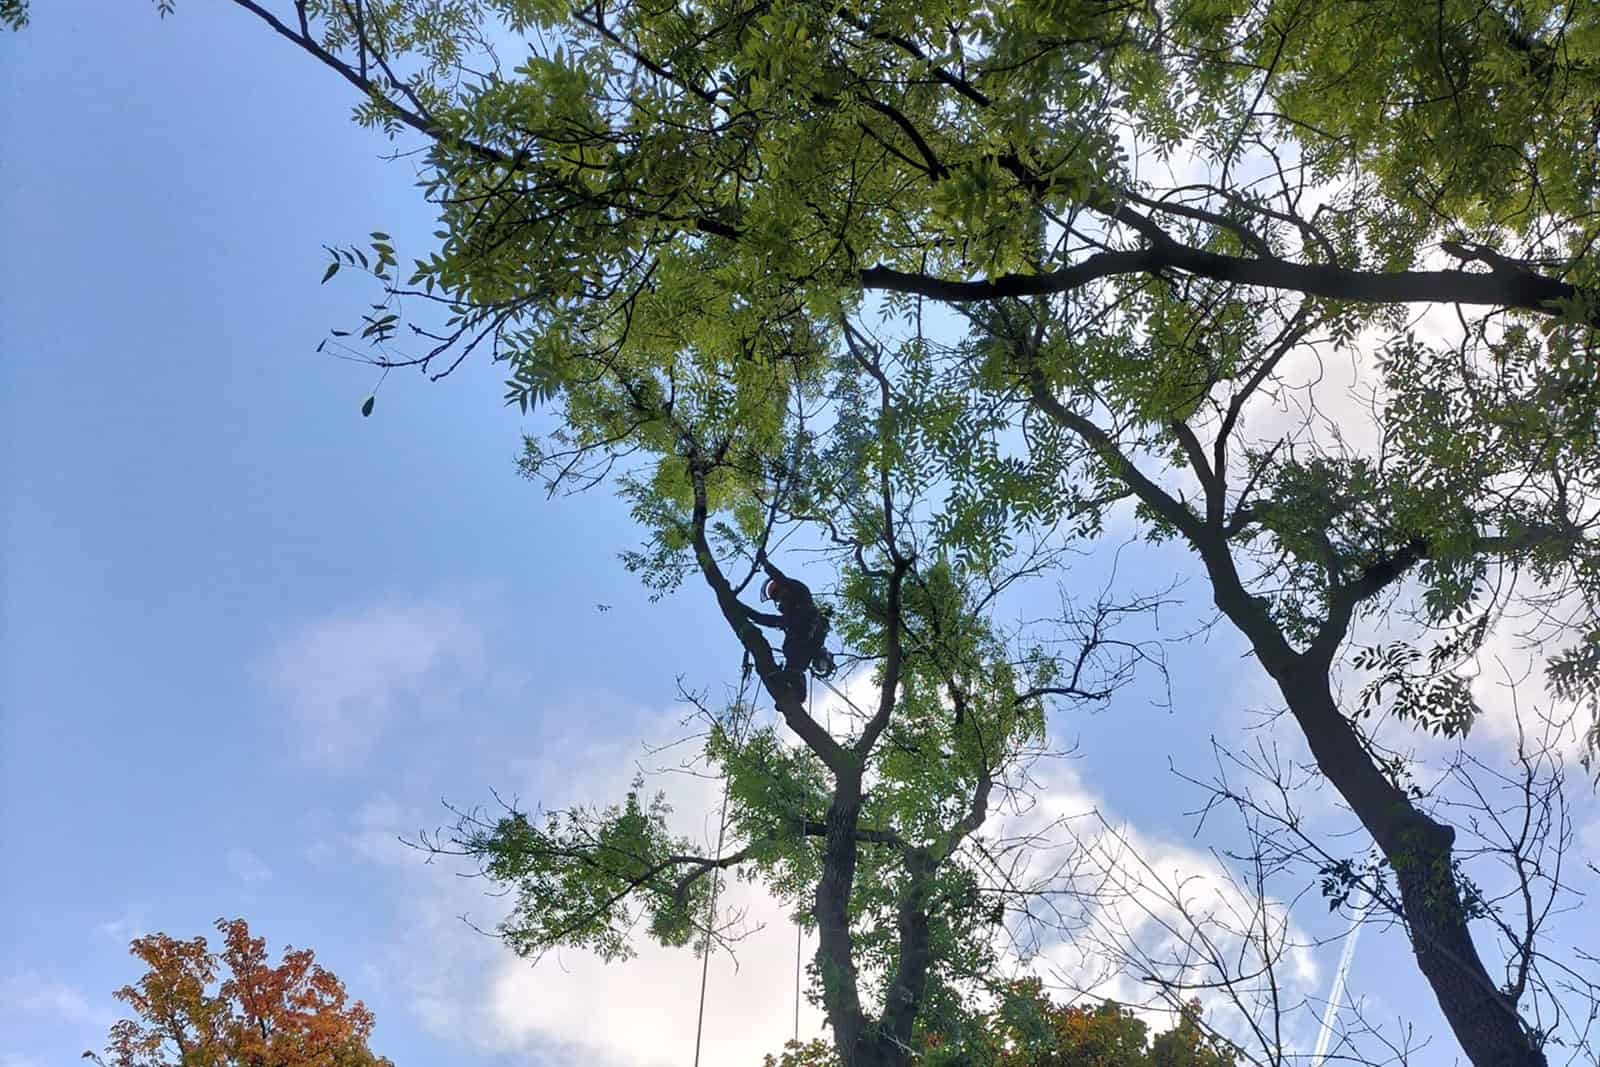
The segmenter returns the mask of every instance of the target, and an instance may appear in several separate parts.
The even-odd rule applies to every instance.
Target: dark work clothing
[[[785,684],[803,696],[805,688],[805,674],[822,650],[828,628],[826,620],[819,611],[808,587],[803,583],[784,575],[769,562],[762,561],[774,584],[773,601],[778,610],[776,615],[749,610],[752,621],[783,630],[784,636],[782,647],[785,660],[783,674]]]
[[[820,650],[826,630],[825,622],[813,606],[808,618],[800,620],[793,626],[785,626],[783,648],[786,664],[803,670],[807,668]]]

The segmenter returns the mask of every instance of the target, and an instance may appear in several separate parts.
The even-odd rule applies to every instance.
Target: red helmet
[[[782,587],[778,578],[769,578],[762,588],[762,599],[765,601],[774,601],[778,599],[778,595]]]

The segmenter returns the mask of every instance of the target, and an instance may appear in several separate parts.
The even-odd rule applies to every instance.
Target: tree
[[[1000,1006],[976,1021],[978,1041],[962,1041],[952,1058],[952,1045],[942,1034],[927,1034],[919,1062],[927,1064],[963,1064],[972,1067],[1232,1067],[1236,1061],[1230,1051],[1213,1048],[1200,1024],[1201,1013],[1197,1002],[1183,1007],[1174,1026],[1150,1039],[1148,1025],[1115,1001],[1075,1005],[1060,1005],[1045,995],[1039,979],[1018,980],[1001,991]],[[834,1050],[821,1040],[802,1044],[790,1041],[781,1056],[766,1056],[765,1067],[838,1067],[839,1060]]]
[[[847,1064],[903,1064],[931,1028],[971,1032],[979,994],[998,984],[996,932],[1006,920],[1008,896],[1040,891],[1020,871],[999,885],[991,872],[1014,870],[1030,838],[980,835],[994,812],[1025,806],[1032,768],[1049,753],[1043,724],[1048,701],[1105,702],[1141,661],[1159,662],[1159,649],[1113,636],[1120,617],[1153,607],[1153,598],[1063,611],[1068,638],[997,629],[993,604],[1012,581],[1049,564],[1059,550],[1037,545],[1006,564],[981,568],[956,558],[962,542],[941,534],[906,493],[924,450],[888,435],[895,411],[840,396],[855,436],[838,438],[839,455],[807,455],[791,470],[762,475],[758,456],[704,436],[703,422],[677,423],[686,461],[635,495],[661,518],[658,546],[666,555],[638,564],[662,581],[672,578],[676,552],[689,553],[745,651],[743,683],[722,708],[685,691],[707,725],[704,758],[727,778],[724,824],[734,847],[709,852],[667,830],[668,800],[637,781],[623,803],[604,809],[466,811],[447,834],[418,842],[429,853],[472,858],[483,874],[512,891],[513,905],[498,931],[515,951],[534,958],[563,945],[587,948],[610,960],[628,958],[632,933],[643,923],[661,943],[708,950],[739,935],[712,912],[720,871],[735,869],[762,880],[820,935],[813,975],[840,1055]],[[826,523],[842,582],[834,595],[834,617],[853,664],[870,664],[871,699],[840,709],[841,725],[826,727],[804,695],[783,684],[774,652],[737,597],[759,571],[754,562],[780,534],[803,526],[821,483],[848,522]],[[712,528],[710,499],[734,477],[765,487],[766,508]],[[788,745],[775,724],[760,722],[749,690],[759,678],[801,745]],[[673,489],[687,482],[686,503]]]
[[[528,448],[527,468],[569,488],[618,474],[652,540],[629,561],[662,591],[694,574],[708,586],[759,678],[771,677],[772,651],[740,609],[727,560],[749,560],[779,522],[811,523],[842,560],[840,630],[877,671],[881,700],[841,742],[780,691],[770,692],[805,749],[798,757],[764,735],[716,734],[712,752],[748,797],[738,857],[790,891],[814,876],[824,1004],[846,1063],[893,1062],[923,1007],[932,917],[946,914],[942,865],[985,819],[995,760],[1030,736],[1062,659],[1036,656],[1008,675],[978,585],[1039,574],[1013,550],[1065,528],[1092,534],[1110,509],[1131,504],[1150,536],[1186,544],[1208,579],[1216,609],[1248,642],[1316,762],[1376,844],[1391,904],[1460,1048],[1474,1064],[1542,1064],[1550,1040],[1587,1041],[1537,938],[1548,907],[1515,893],[1485,948],[1470,928],[1485,906],[1463,870],[1447,799],[1421,792],[1382,749],[1376,717],[1460,739],[1478,713],[1454,666],[1478,653],[1494,620],[1535,611],[1552,700],[1587,707],[1591,751],[1600,699],[1599,389],[1597,380],[1600,9],[1548,0],[1379,0],[1354,7],[1320,0],[1019,0],[1010,4],[741,2],[576,5],[539,0],[306,0],[282,7],[235,2],[359,91],[361,123],[421,141],[440,243],[403,273],[390,238],[334,249],[324,279],[358,263],[377,277],[385,298],[358,327],[376,364],[444,375],[476,351],[508,364],[508,401],[555,408],[561,428]],[[564,829],[514,820],[466,836],[500,878],[566,886],[569,913],[533,912],[507,935],[524,949],[571,939],[620,952],[609,924],[624,897],[654,892],[658,937],[688,941],[697,885],[733,860],[677,851],[641,801]],[[890,773],[899,725],[925,722],[922,753],[962,745],[960,704],[982,694],[992,748],[937,782],[940,804],[962,794],[965,813],[867,805],[869,776]],[[855,956],[869,948],[896,978],[879,1020],[860,1007]],[[852,897],[882,873],[876,903],[895,943],[855,941]],[[631,860],[592,886],[556,867],[608,847],[618,833]],[[748,742],[769,753],[783,797],[738,777]],[[1366,410],[1353,407],[1318,371],[1331,356],[1356,368]],[[542,39],[513,70],[499,65],[497,42],[538,29]],[[1335,697],[1339,670],[1367,671],[1370,685],[1355,707]],[[1529,842],[1492,855],[1528,885]],[[821,845],[771,860],[778,830]],[[1418,324],[1410,307],[1442,304],[1455,318]],[[900,857],[892,875],[861,857],[885,846]],[[912,638],[940,651],[911,664]]]
[[[7,29],[19,30],[25,27],[29,20],[29,13],[26,0],[0,0],[0,25],[4,25]]]
[[[1044,995],[1037,978],[1016,983],[1008,992],[1007,1000],[990,1024],[991,1040],[997,1051],[997,1067],[1230,1067],[1236,1060],[1229,1049],[1213,1047],[1200,1025],[1201,1011],[1197,1001],[1182,1005],[1175,1025],[1149,1039],[1149,1027],[1125,1007],[1112,1000],[1095,1005],[1059,1005]]]
[[[134,939],[129,951],[149,968],[145,976],[115,993],[139,1018],[113,1024],[104,1056],[86,1051],[83,1056],[104,1067],[300,1067],[392,1067],[389,1060],[375,1055],[366,1047],[375,1019],[361,1001],[350,1002],[339,979],[315,963],[312,951],[285,948],[281,964],[275,967],[267,962],[265,939],[251,937],[244,919],[216,921],[224,942],[220,952],[209,951],[204,936],[181,942],[161,933]]]

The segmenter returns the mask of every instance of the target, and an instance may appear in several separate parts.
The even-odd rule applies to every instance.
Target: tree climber
[[[785,661],[776,681],[803,701],[806,693],[805,674],[808,668],[820,677],[828,677],[834,669],[832,656],[823,645],[829,630],[829,621],[818,608],[808,587],[803,583],[784,574],[760,551],[756,559],[769,576],[761,591],[761,600],[773,602],[779,611],[776,615],[745,607],[750,619],[761,625],[780,629],[784,632],[783,650]]]

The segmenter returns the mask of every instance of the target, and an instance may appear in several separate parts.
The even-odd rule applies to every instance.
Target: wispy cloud
[[[119,944],[126,945],[133,940],[149,932],[142,918],[129,911],[118,918],[98,924],[98,931]]]
[[[686,950],[663,948],[643,937],[635,939],[636,959],[608,965],[589,952],[555,953],[535,964],[499,951],[487,995],[489,1031],[500,1045],[522,1051],[549,1050],[559,1059],[617,1067],[671,1067],[692,1057],[700,998],[701,961]],[[708,1067],[745,1067],[778,1050],[795,1031],[796,931],[784,904],[759,884],[735,883],[724,886],[719,902],[719,918],[736,936],[731,952],[713,953],[706,976],[705,1033],[700,1062]],[[693,744],[671,745],[686,732],[674,712],[641,721],[641,738],[612,743],[610,752],[590,751],[580,765],[594,770],[564,784],[563,793],[592,802],[616,801],[637,769],[640,749],[660,754],[644,762],[652,768],[693,758]],[[673,806],[669,828],[713,848],[722,797],[719,779],[673,774],[652,784],[666,788]],[[801,998],[799,1026],[803,1040],[822,1033],[822,1013]],[[859,705],[870,695],[870,678],[840,686]],[[827,698],[841,706],[825,708],[819,686],[818,714],[849,714],[837,697]],[[800,949],[802,964],[810,963],[817,944],[809,937]],[[596,1010],[602,1004],[617,1005],[618,1011]],[[625,1014],[629,1023],[618,1026],[618,1015]]]
[[[1572,635],[1547,626],[1543,631],[1530,629],[1528,618],[1502,617],[1496,620],[1474,661],[1461,671],[1471,679],[1471,690],[1482,712],[1474,726],[1474,735],[1514,753],[1519,745],[1546,744],[1567,761],[1575,761],[1584,751],[1583,731],[1588,725],[1587,717],[1570,702],[1557,701],[1548,690],[1545,672],[1547,657],[1572,640]],[[1581,618],[1577,598],[1568,596],[1548,610],[1549,617]]]
[[[48,980],[33,972],[18,972],[0,980],[0,1015],[26,1016],[64,1023],[99,1027],[108,1026],[114,1018],[104,1006],[98,1008],[77,988],[65,983]]]
[[[691,952],[659,948],[642,936],[636,941],[637,959],[608,966],[588,952],[559,952],[531,964],[457,919],[465,914],[478,927],[491,930],[506,908],[506,900],[483,895],[494,887],[421,862],[393,840],[426,822],[426,813],[384,795],[373,798],[343,822],[338,845],[374,865],[384,878],[405,883],[391,895],[405,901],[407,938],[393,946],[379,970],[424,1029],[488,1052],[610,1067],[653,1067],[684,1062],[693,1052],[701,965]],[[735,884],[722,897],[727,909],[740,911],[747,935],[736,944],[737,959],[713,955],[706,993],[706,1035],[701,1061],[709,1067],[743,1067],[778,1049],[794,1030],[796,935],[785,906],[759,885]],[[1153,955],[1175,947],[1162,941],[1164,928],[1177,917],[1154,877],[1180,888],[1183,904],[1206,923],[1249,919],[1258,905],[1221,868],[1216,857],[1134,828],[1096,823],[1098,830],[1085,826],[1076,845],[1098,850],[1102,873],[1118,882],[1121,892],[1103,896],[1086,919],[1104,935],[1131,939]],[[523,795],[555,804],[617,801],[641,762],[650,768],[688,757],[694,745],[661,749],[684,733],[677,712],[640,716],[617,709],[588,708],[637,725],[631,736],[557,747],[533,746],[526,758],[507,757],[522,770]],[[673,804],[673,831],[713,840],[722,793],[717,779],[674,775],[661,779]],[[1049,818],[1104,810],[1103,800],[1064,772],[1050,787],[1038,811]],[[1280,963],[1289,985],[1306,992],[1318,979],[1311,955],[1293,950]],[[1064,946],[1041,961],[1087,988],[1092,977]],[[843,730],[850,711],[844,699],[818,693],[818,712]],[[850,703],[871,703],[870,680],[858,678],[839,683]],[[821,1013],[802,1000],[800,1032],[806,1038],[822,1033]],[[1103,982],[1096,992],[1139,1000],[1137,990]],[[801,950],[802,964],[810,964],[816,945],[809,937]],[[1288,921],[1277,904],[1264,905],[1274,922]]]
[[[297,744],[305,759],[326,768],[345,768],[362,760],[402,715],[437,716],[457,706],[463,693],[483,681],[488,669],[481,619],[482,595],[447,595],[428,598],[392,599],[355,609],[337,612],[299,626],[268,652],[257,665],[255,674],[285,708],[297,730]]]
[[[1306,998],[1317,991],[1320,977],[1314,941],[1292,921],[1287,901],[1274,899],[1220,852],[1205,851],[1173,838],[1171,826],[1136,826],[1119,817],[1106,797],[1084,782],[1069,764],[1056,764],[1036,774],[1031,807],[995,818],[985,830],[991,842],[1027,841],[1029,850],[1010,873],[1016,884],[1046,889],[1029,907],[1033,923],[1015,916],[997,947],[1006,966],[1041,977],[1052,996],[1064,1002],[1115,1000],[1133,1009],[1160,1030],[1174,1022],[1168,992],[1217,985],[1205,998],[1208,1022],[1244,1040],[1250,1033],[1245,1016],[1258,1020],[1282,1008],[1287,1040],[1308,1038]],[[1269,967],[1274,985],[1261,981],[1261,969]]]
[[[229,850],[226,856],[227,868],[239,879],[247,883],[259,883],[271,878],[272,872],[266,863],[250,849],[239,846],[235,846]]]
[[[425,863],[396,839],[437,823],[441,812],[390,782],[353,809],[324,813],[305,828],[307,858],[353,857],[365,863],[404,913],[395,917],[409,931],[376,962],[372,997],[400,998],[426,1031],[481,1051],[617,1067],[683,1063],[693,1050],[701,963],[689,952],[659,948],[641,936],[634,961],[609,965],[584,952],[561,952],[532,965],[458,919],[492,930],[508,901],[483,894],[495,887]],[[358,759],[400,715],[423,714],[425,705],[458,703],[468,688],[494,684],[481,605],[440,597],[379,604],[314,621],[293,633],[264,660],[262,674],[290,709],[322,764],[336,765]],[[536,696],[542,711],[493,741],[496,783],[511,794],[557,806],[617,802],[638,770],[671,766],[694,757],[698,744],[669,745],[695,729],[683,726],[680,712],[621,707],[602,694]],[[1228,878],[1215,857],[1140,829],[1099,822],[1067,844],[1097,858],[1103,885],[1117,887],[1083,916],[1102,936],[1123,938],[1158,957],[1179,947],[1161,940],[1167,925],[1180,917],[1156,880],[1181,887],[1181,902],[1204,923],[1251,919],[1257,904]],[[747,936],[737,944],[737,960],[713,955],[708,976],[704,1065],[719,1067],[756,1063],[794,1033],[795,931],[783,904],[757,885],[731,885],[722,903],[743,911]],[[670,774],[655,781],[669,790],[675,831],[714,841],[721,794],[719,779]],[[815,713],[841,733],[877,699],[869,674],[863,672],[816,689]],[[1057,776],[1036,812],[1051,818],[1108,810],[1104,800],[1066,772]],[[1039,961],[1082,989],[1139,1000],[1126,981],[1100,983],[1064,944]],[[1302,991],[1316,982],[1316,969],[1309,954],[1292,952],[1282,962],[1288,982]],[[801,1036],[821,1033],[820,1012],[801,1003]],[[1265,917],[1278,924],[1287,918],[1269,901]],[[801,960],[809,964],[816,947],[808,939]]]

